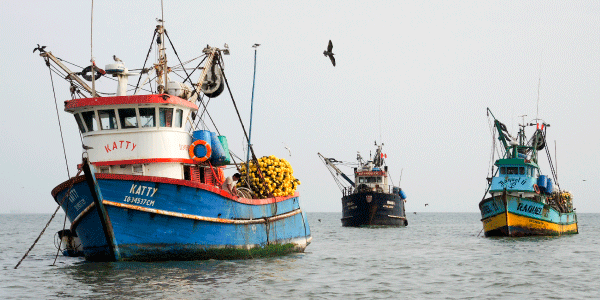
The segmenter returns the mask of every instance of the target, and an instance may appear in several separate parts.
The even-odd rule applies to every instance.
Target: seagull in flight
[[[329,43],[327,48],[328,49],[323,52],[324,56],[329,57],[334,67],[336,66],[335,57],[334,59],[334,54],[332,51],[333,45],[331,40],[329,40]]]
[[[428,206],[428,203],[425,203],[425,206]]]
[[[117,57],[115,56],[117,55],[113,55],[113,58],[115,62],[121,62],[122,64],[122,60]]]

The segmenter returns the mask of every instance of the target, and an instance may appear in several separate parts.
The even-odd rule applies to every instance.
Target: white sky
[[[251,44],[259,43],[252,138],[258,156],[274,155],[288,159],[300,181],[301,207],[310,212],[341,212],[341,195],[325,166],[320,162],[316,152],[345,161],[354,161],[358,150],[365,156],[382,136],[389,169],[396,184],[403,168],[402,187],[408,195],[407,211],[455,212],[476,212],[485,189],[492,140],[486,115],[486,106],[516,134],[519,115],[527,114],[527,122],[535,117],[539,81],[539,116],[551,125],[547,136],[553,154],[556,140],[560,186],[574,193],[577,212],[599,212],[600,174],[598,119],[600,92],[600,1],[195,1],[165,1],[165,25],[182,61],[199,56],[203,47],[229,45],[232,54],[225,57],[225,71],[247,127],[249,117],[254,52]],[[56,207],[49,191],[67,177],[49,74],[42,58],[31,52],[38,42],[59,57],[83,67],[90,63],[90,1],[3,1],[0,16],[0,85],[4,98],[0,182],[0,213],[18,212],[49,213]],[[111,62],[114,53],[131,69],[142,67],[160,11],[160,1],[96,1],[94,9],[94,56],[101,67]],[[211,101],[209,108],[222,134],[227,135],[231,150],[242,157],[244,145],[240,126],[227,93]],[[54,79],[71,176],[81,159],[80,140],[73,117],[62,110],[62,101],[70,99],[67,83],[54,75]],[[331,38],[338,66],[334,67],[322,53]],[[114,92],[117,84],[105,78],[100,80],[100,91]],[[543,173],[550,174],[545,155],[541,156]],[[178,63],[174,55],[168,55],[172,66]],[[283,144],[292,149],[291,158]]]

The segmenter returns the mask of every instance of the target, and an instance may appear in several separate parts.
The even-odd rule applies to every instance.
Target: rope
[[[17,269],[22,262],[28,255],[30,252],[34,247],[46,230],[55,216],[58,211],[61,207],[65,200],[67,195],[69,195],[71,190],[73,186],[73,182],[72,182],[69,188],[63,197],[63,198],[48,222],[47,223],[46,225],[27,252],[25,254],[13,269]],[[81,172],[81,170],[80,170],[75,177],[79,176]]]
[[[206,105],[203,101],[200,101],[200,102],[203,106],[205,110],[207,115],[215,128],[215,129],[219,135],[221,135],[214,121],[209,113],[208,113]]]
[[[56,255],[54,260],[52,266],[54,266],[58,257],[62,243],[62,239],[59,239],[59,243]],[[65,212],[65,217],[63,223],[63,233],[66,227],[67,214]],[[67,203],[66,211],[68,211],[68,207],[69,203]]]
[[[68,176],[70,179],[70,173],[68,165],[68,161],[67,159],[65,145],[63,135],[62,128],[60,120],[56,97],[53,80],[51,69],[49,68],[50,77],[51,79],[52,87],[55,103],[55,107],[58,121],[63,149],[63,150]],[[48,66],[50,65],[48,59],[46,62]]]

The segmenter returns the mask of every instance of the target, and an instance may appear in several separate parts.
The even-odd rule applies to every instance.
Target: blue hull
[[[88,184],[80,176],[57,187],[53,193],[58,204],[68,194],[62,205],[83,245],[85,258],[92,261],[131,260],[141,261],[158,260],[233,259],[278,255],[294,252],[302,252],[312,239],[306,216],[300,209],[298,195],[273,199],[255,199],[231,198],[223,191],[214,187],[187,181],[162,179],[154,177],[96,174],[109,221],[112,226],[116,246],[113,254],[110,250]]]

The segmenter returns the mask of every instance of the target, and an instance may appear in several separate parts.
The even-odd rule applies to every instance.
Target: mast
[[[247,163],[249,166],[250,156],[251,139],[252,125],[253,105],[254,94],[255,86],[256,66],[257,48],[257,47],[261,45],[259,44],[254,44],[252,47],[255,49],[254,62],[253,85],[252,87],[251,106],[250,118],[249,133],[248,144],[247,159]]]
[[[157,25],[156,29],[158,34],[157,43],[158,50],[159,56],[158,61],[156,65],[157,79],[157,91],[160,95],[167,91],[167,81],[168,83],[167,74],[167,62],[164,43],[164,22],[161,18],[161,25]]]

